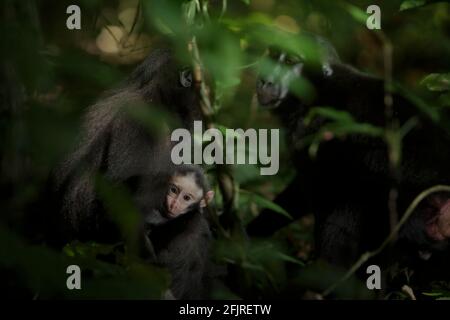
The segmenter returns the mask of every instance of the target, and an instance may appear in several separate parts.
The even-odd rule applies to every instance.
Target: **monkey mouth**
[[[174,213],[168,210],[166,214],[167,218],[172,219],[179,217],[181,214]]]
[[[174,217],[178,216],[170,211],[168,211],[167,214],[166,214],[168,218],[176,218]]]
[[[264,108],[265,109],[272,109],[276,108],[280,105],[281,101],[277,96],[268,95],[264,94],[257,94],[258,104],[259,102],[260,107]]]

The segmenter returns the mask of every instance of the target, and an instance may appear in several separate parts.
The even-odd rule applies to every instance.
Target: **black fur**
[[[64,243],[73,239],[106,242],[117,240],[118,235],[103,208],[95,188],[95,177],[100,174],[109,181],[115,183],[121,183],[134,176],[151,173],[156,174],[162,171],[170,160],[169,135],[170,125],[174,123],[177,127],[191,128],[194,120],[202,120],[195,87],[183,87],[179,82],[180,69],[170,50],[154,50],[134,71],[131,75],[119,88],[107,93],[95,104],[88,108],[83,123],[78,146],[55,172],[52,184],[55,194],[52,200],[56,214],[46,221],[55,243]],[[137,120],[141,114],[147,114],[154,122],[150,129],[144,123]],[[161,118],[161,112],[168,116]],[[137,114],[138,118],[133,117]]]
[[[305,61],[301,75],[312,84],[316,92],[314,100],[306,102],[289,93],[274,111],[288,131],[288,145],[294,146],[293,161],[297,169],[297,177],[275,201],[287,209],[295,218],[312,211],[316,221],[316,248],[319,256],[334,264],[349,266],[361,253],[377,248],[389,233],[389,220],[388,201],[390,188],[395,185],[399,191],[398,212],[403,213],[412,200],[422,191],[436,184],[450,184],[450,139],[449,132],[436,125],[403,98],[394,95],[394,116],[402,124],[416,115],[419,125],[407,134],[403,142],[401,170],[399,177],[393,177],[390,171],[386,143],[381,139],[352,133],[341,139],[335,138],[321,143],[315,160],[310,157],[301,140],[317,130],[327,119],[319,119],[306,126],[304,120],[311,106],[330,106],[350,112],[357,121],[385,127],[384,81],[360,72],[340,62],[335,54],[330,53],[331,59],[321,63],[328,64],[333,73],[329,74],[309,66]],[[268,236],[290,221],[268,210],[264,210],[248,227],[249,235]],[[408,234],[424,231],[424,224],[420,207],[414,214],[412,220],[403,230],[400,236],[401,240],[408,238]],[[257,87],[257,93],[265,103],[277,92],[276,84],[261,79]],[[413,240],[417,248],[428,244],[423,235]]]
[[[209,249],[212,238],[208,222],[198,202],[193,205],[187,213],[172,219],[167,218],[166,197],[169,187],[169,182],[171,177],[193,173],[196,184],[206,193],[209,189],[206,177],[200,167],[192,165],[171,166],[164,174],[152,175],[146,175],[131,179],[127,182],[133,192],[136,205],[144,215],[143,220],[144,236],[142,240],[144,245],[142,256],[147,257],[149,261],[168,268],[172,276],[171,294],[178,299],[206,299],[209,295],[209,288],[212,276],[212,265],[210,264]]]

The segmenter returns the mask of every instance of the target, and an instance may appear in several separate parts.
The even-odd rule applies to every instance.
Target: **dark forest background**
[[[442,109],[450,107],[450,40],[449,4],[444,1],[396,0],[392,1],[258,0],[197,0],[183,1],[93,0],[73,1],[3,0],[0,5],[1,60],[0,109],[1,202],[0,209],[0,286],[5,286],[12,296],[37,299],[58,298],[159,298],[170,282],[166,270],[148,266],[112,245],[73,242],[58,253],[43,245],[29,243],[25,238],[26,229],[32,227],[25,214],[37,200],[51,170],[76,143],[82,114],[104,91],[116,87],[151,50],[170,45],[177,52],[184,52],[194,36],[203,66],[213,78],[207,85],[215,89],[211,101],[214,126],[221,128],[281,128],[280,123],[267,111],[259,110],[254,95],[258,66],[267,46],[278,32],[291,35],[306,31],[324,36],[334,45],[343,61],[369,73],[382,77],[386,75],[387,59],[391,59],[392,69],[388,71],[407,97],[423,110],[438,117]],[[236,165],[229,167],[229,191],[233,200],[234,229],[217,227],[213,253],[215,262],[233,266],[234,290],[222,282],[215,285],[213,298],[222,299],[246,297],[275,297],[289,285],[295,297],[301,298],[308,292],[322,292],[340,278],[345,271],[312,265],[314,217],[310,214],[291,223],[272,237],[257,241],[246,237],[242,230],[263,208],[270,208],[282,215],[290,214],[271,201],[289,182],[295,173],[288,154],[289,150],[281,138],[279,174],[272,176],[260,176],[258,165]],[[353,277],[335,290],[336,298],[376,298],[363,283]],[[77,263],[83,269],[83,290],[66,290],[66,266]],[[381,6],[382,30],[367,30],[365,9],[373,3]],[[81,7],[82,30],[68,30],[66,8],[73,3]],[[222,207],[224,192],[219,186],[218,168],[208,168],[217,195],[215,211],[225,214]],[[430,284],[428,295],[433,298],[450,297],[450,284]],[[127,204],[123,197],[111,194],[107,199],[126,216]],[[399,291],[383,292],[381,298],[409,298],[399,287]],[[108,263],[104,257],[114,255],[116,263]],[[350,124],[343,121],[337,124],[344,130]]]

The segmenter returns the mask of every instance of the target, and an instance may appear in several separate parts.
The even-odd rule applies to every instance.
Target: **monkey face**
[[[439,201],[435,201],[435,208],[436,214],[430,219],[426,223],[426,232],[430,238],[436,241],[443,241],[450,238],[450,201],[448,198],[445,202]]]
[[[169,107],[180,108],[185,108],[191,106],[196,106],[198,102],[198,94],[193,82],[193,74],[191,68],[185,67],[186,61],[181,57],[175,56],[170,49],[159,49],[153,51],[133,72],[128,79],[129,83],[134,85],[143,91],[144,95],[151,97],[150,103],[162,104]]]
[[[426,229],[428,236],[434,240],[443,241],[450,238],[450,200],[447,200],[440,208],[437,216],[433,219],[427,224]]]
[[[441,209],[439,218],[438,222],[438,226],[442,235],[446,238],[450,238],[450,200],[447,200],[447,201]]]
[[[169,218],[174,218],[178,216],[186,213],[196,206],[199,205],[203,198],[203,189],[196,184],[195,179],[192,175],[188,175],[184,176],[176,176],[172,178],[170,183],[168,192],[166,198],[167,214]]]
[[[298,103],[302,106],[308,106],[313,104],[316,97],[315,86],[325,80],[333,78],[333,72],[332,63],[340,61],[338,56],[333,46],[324,39],[318,36],[305,33],[304,35],[300,36],[300,45],[288,52],[280,50],[275,47],[268,48],[266,58],[263,62],[262,76],[257,79],[256,90],[258,101],[261,107],[266,108],[278,108],[286,101],[285,105]]]
[[[269,49],[268,56],[273,64],[273,69],[265,76],[260,76],[258,80],[257,79],[256,91],[259,104],[263,107],[270,108],[277,108],[286,98],[288,96],[291,83],[301,77],[303,66],[303,60],[300,56],[292,55],[273,49]]]

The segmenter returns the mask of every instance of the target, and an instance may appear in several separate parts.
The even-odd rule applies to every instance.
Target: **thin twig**
[[[385,113],[387,129],[392,133],[398,132],[399,128],[398,120],[394,116],[394,111],[392,89],[393,78],[392,75],[392,61],[393,47],[390,41],[383,31],[379,30],[379,32],[375,33],[383,44],[384,77],[384,97]],[[391,232],[398,221],[397,199],[398,195],[397,184],[400,178],[399,164],[402,159],[394,157],[394,148],[399,147],[396,145],[392,145],[392,141],[387,141],[388,149],[390,174],[393,179],[393,184],[390,189],[388,199],[388,204],[390,228]]]
[[[131,35],[133,32],[136,26],[140,16],[141,10],[141,1],[139,1],[137,7],[136,14],[135,14],[132,26],[128,34],[129,35]]]
[[[194,80],[200,93],[200,103],[202,114],[205,119],[207,128],[214,128],[212,117],[214,113],[209,95],[209,91],[204,80],[203,70],[200,55],[195,36],[194,36],[188,46],[189,51],[193,59],[194,76]],[[233,177],[225,165],[217,165],[217,177],[219,188],[223,198],[224,208],[223,216],[228,219],[223,223],[232,229],[236,220],[234,216],[235,212],[235,202],[236,190]],[[218,226],[224,235],[230,235],[219,222]]]

